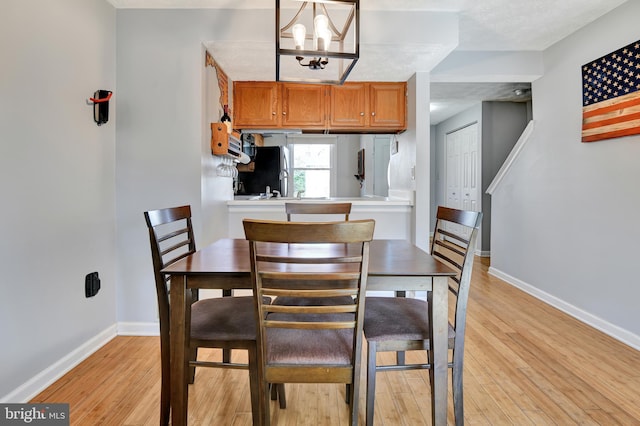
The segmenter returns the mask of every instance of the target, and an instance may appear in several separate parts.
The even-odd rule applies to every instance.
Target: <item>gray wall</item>
[[[490,254],[491,248],[490,242],[492,209],[491,204],[491,196],[485,192],[524,130],[528,122],[527,117],[528,103],[520,102],[482,102],[482,109],[481,151],[482,163],[481,178],[483,219],[482,228],[481,251],[486,254]]]
[[[56,363],[58,369],[68,368],[63,359],[97,336],[108,338],[115,335],[116,265],[115,234],[115,101],[110,101],[110,122],[99,127],[93,121],[93,108],[86,102],[97,89],[114,90],[114,100],[119,96],[115,86],[115,9],[103,0],[4,0],[0,17],[0,189],[2,208],[0,255],[2,271],[0,305],[0,401],[17,402],[30,396],[33,388],[21,387],[42,372],[41,381],[50,380],[47,369]],[[84,275],[97,270],[102,280],[102,289],[93,299],[84,298]]]
[[[536,295],[640,347],[638,256],[640,196],[638,185],[640,181],[640,135],[591,143],[581,143],[581,65],[638,40],[637,19],[640,14],[640,1],[627,3],[548,49],[544,53],[546,74],[532,84],[534,128],[531,138],[493,195],[492,268]]]

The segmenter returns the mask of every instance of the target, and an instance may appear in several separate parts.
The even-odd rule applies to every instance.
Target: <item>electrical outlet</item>
[[[85,280],[85,297],[87,298],[92,297],[96,295],[100,289],[100,280],[98,272],[93,272],[86,275]]]

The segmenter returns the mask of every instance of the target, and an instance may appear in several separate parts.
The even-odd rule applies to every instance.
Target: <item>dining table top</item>
[[[445,264],[437,260],[424,250],[417,249],[416,245],[404,240],[372,240],[370,244],[369,263],[369,277],[402,276],[408,277],[441,276],[454,276],[454,271]],[[250,274],[251,270],[248,241],[244,239],[220,239],[189,256],[165,268],[162,272],[171,275]],[[320,250],[328,255],[344,250],[345,244],[271,244],[275,252],[285,250],[290,251],[299,251],[303,256],[305,252],[316,255]],[[352,248],[356,251],[356,244]]]

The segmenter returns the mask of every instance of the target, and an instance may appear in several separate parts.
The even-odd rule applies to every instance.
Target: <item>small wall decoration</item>
[[[94,107],[94,120],[97,125],[100,126],[103,124],[108,122],[109,116],[109,101],[112,96],[112,92],[105,90],[98,90],[94,92],[94,97],[88,99],[88,103],[91,104],[92,103]]]
[[[640,40],[582,66],[583,108],[582,142],[590,142],[632,135],[640,134]]]

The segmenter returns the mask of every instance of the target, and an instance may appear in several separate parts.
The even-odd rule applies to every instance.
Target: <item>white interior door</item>
[[[458,209],[480,211],[481,207],[479,201],[480,194],[479,161],[479,147],[478,124],[474,123],[446,135],[445,139],[446,165],[446,206]]]

